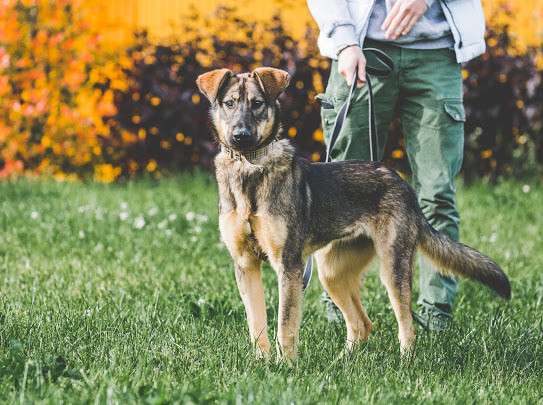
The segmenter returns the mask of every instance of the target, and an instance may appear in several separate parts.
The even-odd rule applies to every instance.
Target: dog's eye
[[[232,100],[228,100],[223,103],[225,104],[227,108],[233,108],[234,106],[234,101]]]
[[[259,100],[253,100],[253,105],[256,109],[257,108],[263,105],[264,104],[263,101]]]

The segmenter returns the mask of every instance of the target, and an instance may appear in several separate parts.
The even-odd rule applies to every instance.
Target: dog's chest
[[[275,236],[285,234],[282,230],[283,226],[275,218],[270,211],[269,193],[264,192],[269,188],[261,176],[245,176],[241,178],[237,176],[233,176],[221,184],[224,186],[220,187],[221,215],[224,219],[224,225],[220,228],[225,240],[236,240],[252,251],[259,257],[266,258],[274,253],[281,242]]]

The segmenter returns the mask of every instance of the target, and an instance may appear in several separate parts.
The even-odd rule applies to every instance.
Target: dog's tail
[[[455,241],[432,227],[424,220],[419,235],[419,247],[424,255],[433,261],[437,266],[440,272],[455,274],[476,280],[492,289],[503,298],[510,299],[511,293],[510,283],[507,277],[503,271],[493,260],[474,249],[461,243]]]

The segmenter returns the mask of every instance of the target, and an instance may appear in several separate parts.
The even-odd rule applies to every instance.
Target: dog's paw
[[[271,356],[269,348],[267,350],[259,347],[255,347],[255,351],[254,349],[256,359],[265,361],[269,361],[271,358]]]
[[[295,348],[288,348],[282,347],[278,342],[276,348],[277,353],[276,362],[278,364],[283,364],[291,368],[295,366],[297,358],[297,352]]]
[[[400,357],[401,365],[407,367],[409,367],[413,362],[415,358],[415,345],[413,341],[410,345],[401,347],[400,350]]]

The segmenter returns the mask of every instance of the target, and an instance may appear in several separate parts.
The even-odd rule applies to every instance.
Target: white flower
[[[199,239],[195,236],[193,236],[190,238],[191,242],[195,242]]]
[[[126,211],[128,208],[128,204],[125,202],[121,202],[120,205],[121,210]]]
[[[80,230],[78,235],[80,239],[84,239],[85,237],[85,232],[82,230]]]
[[[145,225],[146,224],[145,220],[141,215],[134,220],[134,225],[133,223],[134,228],[138,229],[142,229]]]
[[[197,216],[197,220],[201,222],[208,222],[209,219],[207,215],[203,214],[198,214]]]
[[[158,223],[157,227],[160,229],[165,229],[167,225],[167,220],[164,220],[159,223]]]
[[[148,211],[148,215],[151,216],[155,216],[158,212],[158,208],[156,207],[151,207]]]
[[[171,237],[173,233],[171,229],[167,229],[165,230],[165,234],[167,237]]]
[[[192,221],[196,218],[196,214],[193,212],[190,211],[186,213],[185,217],[187,221]]]
[[[522,191],[525,193],[529,193],[530,191],[530,186],[527,184],[526,184],[522,186]]]
[[[197,225],[197,227],[196,225],[193,229],[193,232],[197,233],[201,233],[202,229],[201,227]]]
[[[177,218],[177,214],[173,213],[172,213],[168,216],[168,220],[171,222],[175,221]]]
[[[30,215],[31,218],[35,220],[39,218],[40,215],[39,214],[37,211],[32,211]]]
[[[129,213],[124,211],[122,212],[120,212],[119,215],[120,220],[124,221],[129,218]]]
[[[497,235],[495,232],[490,235],[489,242],[494,243],[495,243],[497,239]]]

